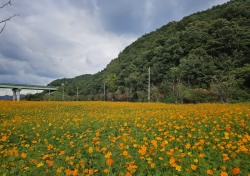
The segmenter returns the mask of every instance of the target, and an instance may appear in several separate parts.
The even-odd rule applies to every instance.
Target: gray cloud
[[[109,31],[117,33],[130,33],[140,35],[151,31],[166,24],[171,21],[176,21],[181,19],[185,16],[198,11],[205,10],[210,7],[214,5],[223,3],[229,0],[210,0],[206,1],[194,0],[157,0],[136,0],[138,1],[130,0],[113,0],[103,1],[99,0],[96,4],[95,12],[97,11],[104,27]]]
[[[136,0],[109,0],[105,1],[101,0],[83,0],[79,1],[73,0],[61,0],[60,2],[53,0],[34,1],[24,0],[13,0],[13,6],[1,10],[0,19],[12,14],[20,14],[7,24],[6,28],[0,36],[0,82],[37,84],[44,85],[55,79],[65,77],[72,77],[89,73],[95,73],[101,70],[113,59],[128,45],[142,35],[156,29],[169,22],[178,20],[192,13],[212,7],[214,5],[226,2],[228,0],[209,0],[205,1],[195,0]]]

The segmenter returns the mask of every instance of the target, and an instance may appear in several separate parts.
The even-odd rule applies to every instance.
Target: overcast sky
[[[12,0],[12,6],[7,6],[3,9],[0,9],[0,21],[5,18],[14,14],[20,15],[12,19],[7,25],[4,31],[0,35],[0,83],[13,83],[45,85],[56,79],[63,78],[70,78],[84,74],[92,74],[102,70],[112,59],[116,58],[123,49],[134,41],[140,36],[155,30],[171,21],[180,21],[183,17],[193,13],[210,8],[215,5],[222,4],[229,0],[59,0]],[[11,94],[11,90],[7,90],[0,89],[0,95],[5,95],[7,91]],[[0,7],[6,0],[0,0]]]

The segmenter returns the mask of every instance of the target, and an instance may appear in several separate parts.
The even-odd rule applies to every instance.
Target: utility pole
[[[50,100],[50,88],[49,90],[49,102]]]
[[[77,102],[78,100],[78,86],[77,88]]]
[[[148,73],[148,102],[150,102],[150,68],[149,66]]]
[[[63,97],[62,98],[64,102],[64,86],[63,88]]]
[[[105,81],[104,82],[104,102],[105,100],[106,94]]]
[[[62,97],[62,101],[64,101],[64,83],[62,83],[63,92]]]

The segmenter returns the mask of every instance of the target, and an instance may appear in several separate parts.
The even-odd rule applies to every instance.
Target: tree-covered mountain
[[[105,69],[93,75],[83,75],[70,79],[66,78],[55,80],[48,85],[53,86],[60,86],[60,90],[49,97],[52,99],[62,99],[62,92],[64,92],[65,99],[76,99],[77,89],[79,94],[78,99],[83,100],[104,100],[104,83],[105,85],[105,100],[126,101],[147,101],[148,81],[148,70],[150,66],[151,86],[151,101],[157,101],[181,103],[186,102],[245,101],[250,99],[250,0],[231,0],[230,2],[189,16],[184,18],[178,22],[171,22],[151,33],[144,35],[123,50],[118,57],[110,62]],[[44,94],[45,98],[49,96]]]

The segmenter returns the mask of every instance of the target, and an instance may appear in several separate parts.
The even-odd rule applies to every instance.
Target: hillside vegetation
[[[93,75],[84,75],[69,79],[59,79],[54,81],[49,84],[51,86],[60,86],[60,90],[52,95],[49,99],[62,99],[62,91],[64,88],[65,99],[71,100],[76,99],[77,87],[79,94],[78,100],[104,100],[104,81],[106,90],[106,100],[123,101],[147,101],[148,79],[148,69],[150,66],[151,76],[151,101],[157,101],[177,103],[221,102],[246,101],[250,99],[250,22],[250,0],[233,0],[225,4],[217,6],[202,12],[199,12],[184,18],[178,22],[171,22],[155,31],[141,37],[123,50],[118,57],[110,62],[105,69]],[[44,93],[43,98],[48,98],[48,95]]]

